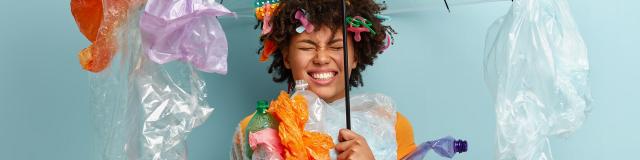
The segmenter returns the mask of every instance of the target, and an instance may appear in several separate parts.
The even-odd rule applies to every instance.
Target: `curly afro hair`
[[[316,26],[322,26],[327,27],[334,32],[342,29],[342,26],[345,21],[342,16],[342,0],[280,0],[279,5],[275,10],[271,19],[272,31],[260,37],[261,42],[268,40],[275,42],[278,48],[270,55],[274,58],[267,72],[273,76],[273,81],[278,82],[282,82],[287,81],[291,86],[294,82],[291,70],[285,67],[282,51],[281,49],[287,48],[290,43],[292,36],[299,34],[294,30],[302,24],[294,19],[296,11],[303,8],[307,14],[309,22]],[[375,16],[386,8],[383,4],[378,4],[372,0],[347,0],[347,16],[355,17],[360,16],[368,20],[372,23],[371,28],[378,34],[363,33],[360,41],[353,43],[357,61],[357,65],[351,73],[349,81],[349,86],[354,87],[363,86],[362,73],[368,65],[372,65],[378,54],[382,53],[385,45],[386,33],[396,34],[391,27],[381,24],[382,21]],[[255,27],[258,28],[263,25],[260,21]],[[259,55],[264,46],[258,51]],[[354,36],[350,31],[349,36]],[[321,27],[314,27],[317,30]]]

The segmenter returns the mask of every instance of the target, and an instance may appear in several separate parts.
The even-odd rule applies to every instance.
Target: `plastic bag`
[[[252,154],[253,159],[268,160],[280,160],[284,158],[280,155],[283,153],[283,148],[282,144],[278,135],[277,129],[267,128],[260,131],[254,133],[250,133],[249,138],[249,143],[253,152],[253,156]]]
[[[290,99],[288,94],[281,92],[277,99],[271,102],[269,109],[270,113],[280,120],[280,123],[278,129],[278,133],[283,146],[284,146],[284,158],[288,160],[311,159],[322,160],[329,159],[329,152],[334,146],[330,136],[323,133],[313,132],[305,130],[305,124],[309,117],[308,109],[306,99],[301,96],[294,96]]]
[[[80,31],[89,41],[94,42],[96,39],[100,25],[103,19],[103,9],[102,0],[71,0],[70,5],[71,11],[77,24]]]
[[[495,97],[497,120],[498,159],[552,159],[551,152],[549,147],[548,136],[557,135],[566,135],[574,131],[581,126],[589,109],[590,97],[588,82],[589,65],[586,47],[582,38],[578,32],[566,1],[562,0],[515,0],[510,11],[491,26],[486,42],[485,73],[486,82]]]
[[[142,0],[71,0],[71,9],[75,19],[81,31],[92,43],[91,45],[81,51],[78,56],[83,69],[93,72],[99,72],[108,67],[113,57],[117,50],[116,31],[118,29],[124,24],[125,24],[131,12],[142,5],[146,1]]]
[[[392,99],[381,94],[362,94],[351,97],[351,116],[352,130],[366,138],[369,145],[376,159],[383,160],[393,160],[397,159],[397,148],[395,128],[396,120],[396,111]],[[306,130],[325,133],[334,137],[334,143],[339,143],[338,138],[339,129],[346,128],[345,111],[345,100],[341,99],[329,104],[310,91],[303,90],[293,94],[295,95],[303,95],[308,102],[309,106],[309,119],[306,125]],[[331,151],[332,160],[337,158],[335,151]]]
[[[129,16],[127,20],[122,23],[117,31],[117,47],[120,52],[106,70],[97,74],[91,74],[91,101],[94,120],[97,124],[95,129],[99,132],[96,136],[96,152],[102,154],[93,159],[148,159],[159,160],[166,159],[171,160],[187,158],[184,141],[191,130],[204,122],[213,110],[205,101],[205,83],[191,66],[181,63],[175,63],[161,66],[149,60],[142,52],[138,16]],[[141,10],[134,10],[130,15],[140,15]]]
[[[148,0],[145,11],[140,20],[140,28],[142,32],[142,38],[144,50],[150,59],[157,63],[164,64],[176,60],[180,60],[190,63],[200,71],[223,74],[227,74],[227,60],[228,48],[225,34],[216,16],[231,15],[233,13],[223,6],[212,0],[198,0],[194,1],[176,0]]]

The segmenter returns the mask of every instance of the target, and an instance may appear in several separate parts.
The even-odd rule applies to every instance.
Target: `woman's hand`
[[[337,144],[335,148],[338,154],[337,160],[375,160],[372,152],[366,141],[363,137],[356,133],[350,130],[346,129],[341,129],[339,132],[339,139],[340,143]]]

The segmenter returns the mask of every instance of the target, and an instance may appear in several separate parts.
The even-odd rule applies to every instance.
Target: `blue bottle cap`
[[[467,147],[467,141],[461,140],[455,140],[454,143],[454,152],[461,153],[466,152],[468,148],[467,149],[468,145]]]

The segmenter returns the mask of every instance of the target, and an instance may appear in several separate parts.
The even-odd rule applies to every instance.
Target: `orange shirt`
[[[402,158],[416,149],[416,145],[414,141],[413,130],[411,125],[407,118],[398,112],[397,111],[396,125],[395,127],[396,133],[397,151],[398,159]],[[241,121],[239,126],[240,131],[244,131],[250,120],[252,116],[252,114]],[[235,137],[234,143],[239,143],[238,138],[242,137]]]

